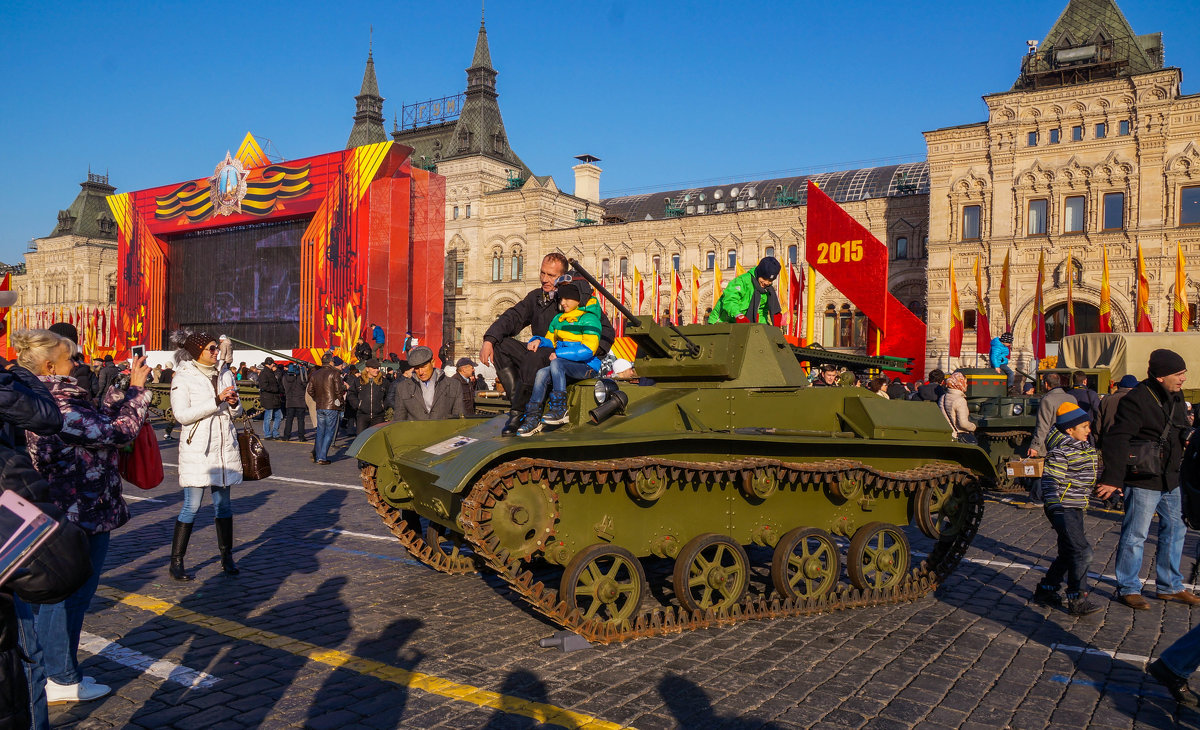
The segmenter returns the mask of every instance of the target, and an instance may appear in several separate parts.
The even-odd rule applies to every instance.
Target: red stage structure
[[[387,335],[387,350],[398,350],[406,331],[437,349],[442,336],[445,178],[411,165],[409,147],[388,141],[286,162],[271,163],[248,133],[236,156],[226,155],[210,177],[108,197],[118,225],[119,278],[116,356],[124,357],[131,345],[144,344],[153,351],[169,348],[168,332],[181,326],[201,327],[312,360],[328,349],[348,360],[370,324],[379,324]]]

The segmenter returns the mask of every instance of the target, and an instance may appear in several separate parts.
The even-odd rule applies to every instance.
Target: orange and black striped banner
[[[313,189],[309,178],[310,164],[296,166],[270,165],[261,169],[262,173],[247,180],[247,192],[241,203],[242,213],[263,217],[273,212],[279,201],[303,197]],[[155,219],[170,220],[185,214],[189,223],[199,222],[211,216],[214,209],[210,194],[210,187],[202,183],[207,181],[191,181],[181,185],[169,194],[156,197]]]

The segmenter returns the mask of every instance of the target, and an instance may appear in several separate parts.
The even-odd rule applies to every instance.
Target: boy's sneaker
[[[1033,596],[1033,600],[1040,605],[1058,608],[1063,608],[1063,600],[1061,595],[1057,589],[1052,588],[1042,585],[1038,585]]]
[[[1103,606],[1090,600],[1088,593],[1080,593],[1073,596],[1068,593],[1068,613],[1073,616],[1080,617],[1086,616],[1100,611]]]
[[[543,426],[540,414],[537,410],[530,410],[525,413],[524,418],[516,433],[518,436],[525,437],[540,432]]]
[[[567,395],[565,391],[552,391],[548,398],[546,415],[541,419],[543,423],[549,425],[556,425],[569,423]]]

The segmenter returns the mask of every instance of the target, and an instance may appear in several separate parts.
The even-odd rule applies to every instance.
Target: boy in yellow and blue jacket
[[[1089,416],[1073,402],[1064,402],[1057,409],[1055,424],[1046,437],[1047,450],[1040,487],[1045,513],[1058,537],[1058,554],[1034,594],[1034,600],[1043,605],[1062,606],[1057,587],[1066,576],[1067,611],[1073,616],[1086,616],[1100,610],[1101,606],[1088,599],[1087,575],[1092,555],[1092,549],[1085,533],[1083,518],[1096,485],[1099,474],[1099,455],[1088,439],[1091,429]]]
[[[555,352],[550,355],[550,365],[537,371],[524,419],[517,431],[518,436],[528,436],[541,430],[544,425],[556,425],[568,422],[566,386],[568,379],[574,381],[595,377],[600,369],[600,359],[596,356],[602,328],[599,303],[580,282],[570,281],[558,284],[557,293],[561,311],[550,323],[546,337],[533,337],[527,346],[532,352],[542,347],[553,347]],[[550,389],[546,412],[543,418],[542,411],[548,388]]]

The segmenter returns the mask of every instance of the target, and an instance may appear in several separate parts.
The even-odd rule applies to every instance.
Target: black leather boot
[[[173,536],[169,571],[171,578],[177,581],[193,581],[193,576],[187,574],[184,568],[183,561],[191,535],[193,524],[176,521]]]
[[[232,516],[223,518],[215,518],[214,522],[217,536],[217,543],[222,567],[225,574],[236,575],[240,573],[232,558],[232,543],[233,539]]]

